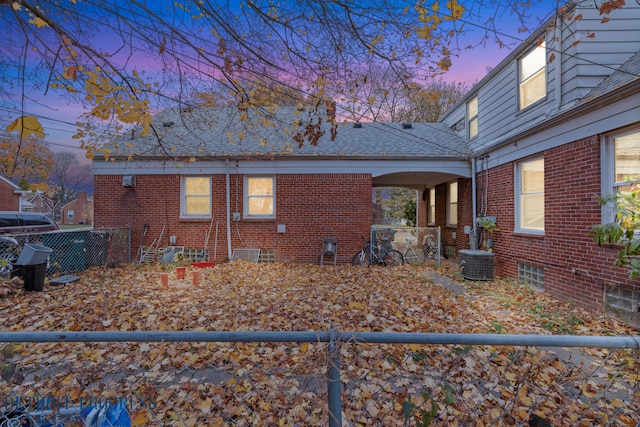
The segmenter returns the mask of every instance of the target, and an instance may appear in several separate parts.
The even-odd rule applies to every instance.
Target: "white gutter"
[[[231,219],[230,196],[230,180],[229,163],[229,159],[226,159],[226,211],[227,244],[228,255],[228,259],[231,260],[232,256],[231,228]]]

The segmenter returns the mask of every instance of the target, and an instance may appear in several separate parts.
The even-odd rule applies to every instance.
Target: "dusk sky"
[[[483,47],[481,42],[484,29],[473,22],[466,22],[464,38],[460,42],[460,46],[474,45],[474,49],[463,49],[458,57],[452,57],[453,65],[442,78],[449,82],[463,82],[469,84],[480,80],[486,75],[489,69],[495,66],[511,52],[529,33],[518,33],[518,25],[507,13],[502,16],[496,16],[496,22],[501,40],[507,46],[500,48],[492,37],[487,38]],[[83,157],[85,151],[79,148],[79,142],[71,138],[76,131],[74,124],[84,109],[79,103],[70,103],[59,96],[59,91],[51,90],[45,95],[41,88],[39,93],[32,93],[29,97],[38,102],[28,101],[25,105],[26,113],[38,116],[45,130],[45,139],[53,151],[72,151]],[[530,9],[531,20],[528,24],[530,32],[538,27],[540,23],[549,18],[557,6],[555,0],[543,0],[533,5]],[[4,113],[0,121],[0,125],[6,127],[9,122],[20,115],[14,110],[19,110],[20,105],[16,103],[9,108],[5,99],[0,109]],[[99,34],[95,37],[105,37],[105,40],[94,39],[93,43],[108,46],[108,36]],[[9,71],[0,69],[1,74]],[[136,62],[141,62],[142,58],[137,58]]]

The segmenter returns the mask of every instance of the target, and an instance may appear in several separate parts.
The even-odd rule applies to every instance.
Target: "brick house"
[[[0,210],[5,211],[21,211],[24,203],[22,195],[28,192],[17,185],[8,179],[0,175]]]
[[[93,198],[89,196],[86,191],[78,191],[76,199],[66,204],[62,208],[62,216],[61,220],[62,224],[69,225],[80,224],[91,225],[93,222]]]
[[[54,213],[56,202],[54,202],[49,198],[43,192],[39,191],[34,192],[30,191],[24,197],[30,206],[28,210],[29,212],[43,213],[52,218],[54,217]]]
[[[581,19],[563,21],[555,17],[544,24],[485,77],[437,123],[421,124],[381,123],[345,123],[338,126],[335,140],[330,139],[328,127],[317,146],[281,147],[290,137],[274,137],[272,129],[241,129],[237,116],[246,112],[220,116],[190,108],[154,118],[156,138],[138,136],[112,144],[109,160],[94,159],[95,226],[131,226],[134,243],[140,241],[144,224],[150,224],[147,239],[175,236],[179,245],[198,247],[204,244],[206,229],[218,229],[216,262],[222,260],[236,248],[256,248],[273,251],[276,261],[316,262],[322,237],[339,237],[339,262],[348,262],[361,243],[356,234],[366,234],[372,222],[372,187],[402,186],[422,191],[417,224],[441,226],[445,255],[454,259],[460,249],[474,249],[491,239],[497,276],[519,278],[558,297],[593,310],[611,309],[633,318],[640,305],[640,286],[623,269],[611,268],[617,249],[597,247],[588,234],[593,225],[612,220],[613,212],[597,204],[596,195],[613,193],[621,185],[620,176],[638,176],[640,123],[640,26],[640,6],[634,3],[614,12],[610,22],[602,23],[602,16],[591,5],[574,6]],[[476,218],[495,217],[499,230],[489,235],[481,230]],[[231,145],[225,135],[239,135],[244,130],[244,138]]]
[[[161,246],[170,244],[170,236],[175,236],[175,244],[189,248],[203,248],[208,230],[212,231],[207,249],[219,262],[231,256],[234,249],[260,249],[274,260],[284,262],[318,262],[322,238],[338,237],[338,262],[347,264],[363,244],[358,235],[367,235],[372,222],[372,187],[404,186],[422,190],[426,185],[437,185],[459,177],[470,178],[470,168],[465,140],[440,123],[414,124],[404,123],[342,123],[337,125],[336,139],[332,141],[330,125],[323,121],[324,133],[316,146],[308,144],[289,150],[290,138],[263,128],[246,132],[241,142],[229,143],[226,132],[236,135],[245,130],[232,128],[245,126],[238,118],[245,111],[188,108],[180,111],[172,110],[154,118],[156,131],[161,141],[148,136],[118,141],[112,146],[108,161],[96,158],[93,162],[96,227],[131,226],[135,254],[145,224],[149,224],[145,244],[163,235]],[[294,116],[288,113],[279,123]]]
[[[517,278],[560,298],[593,310],[610,310],[640,324],[640,279],[631,280],[624,269],[611,267],[617,254],[616,248],[603,248],[594,243],[589,233],[593,225],[613,221],[613,209],[598,205],[597,195],[615,194],[626,187],[625,178],[640,181],[640,28],[640,6],[635,3],[613,12],[611,22],[602,23],[602,17],[592,6],[576,8],[582,19],[565,22],[551,19],[498,65],[440,120],[469,141],[473,173],[471,179],[458,179],[459,206],[456,245],[458,250],[491,239],[495,256],[495,271],[498,276]],[[474,217],[494,217],[499,230],[489,235],[474,223]],[[435,188],[436,206],[446,203],[445,188]],[[462,239],[465,224],[472,233]]]

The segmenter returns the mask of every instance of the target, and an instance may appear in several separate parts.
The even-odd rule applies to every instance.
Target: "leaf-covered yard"
[[[152,266],[130,266],[114,269],[96,269],[83,273],[80,281],[58,287],[46,286],[43,293],[24,293],[14,284],[3,285],[1,331],[328,331],[332,325],[339,331],[617,335],[639,335],[637,331],[509,281],[466,283],[462,296],[433,281],[429,267],[368,268],[234,262],[203,270],[199,286],[191,285],[191,267],[182,281],[171,271],[168,289],[160,286],[159,269]],[[521,347],[394,345],[342,343],[341,348],[343,422],[354,425],[526,425],[532,416],[540,416],[555,425],[637,425],[640,411],[640,368],[638,350],[585,349],[559,352]],[[154,405],[130,405],[133,425],[327,425],[326,343],[50,343],[5,346],[1,355],[4,368],[0,388],[1,396],[62,396],[74,402],[87,398],[125,398]],[[455,269],[441,269],[439,273],[455,277]]]

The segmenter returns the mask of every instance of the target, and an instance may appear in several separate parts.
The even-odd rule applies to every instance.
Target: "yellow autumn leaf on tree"
[[[16,131],[20,133],[22,137],[27,138],[32,135],[42,138],[45,136],[43,127],[35,116],[23,116],[10,123],[6,128],[6,132],[11,132]]]
[[[65,71],[62,75],[62,77],[68,80],[72,80],[76,81],[77,79],[77,75],[78,67],[74,66],[70,66],[72,67],[65,67]]]
[[[29,23],[39,28],[48,27],[48,25],[45,21],[38,17],[33,17],[33,18],[29,20]]]

